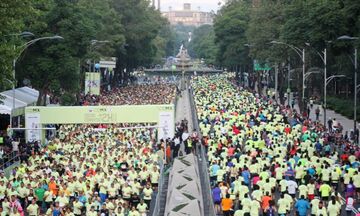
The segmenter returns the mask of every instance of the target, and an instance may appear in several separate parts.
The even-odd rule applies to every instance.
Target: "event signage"
[[[100,84],[101,86],[100,78],[101,80],[100,73],[98,72],[86,72],[85,75],[85,94],[87,94],[89,93],[93,95],[100,95]]]
[[[156,123],[158,128],[158,138],[166,138],[174,136],[174,123],[175,125],[174,113],[175,109],[173,104],[167,105],[136,105],[114,106],[70,106],[48,107],[25,107],[26,125],[29,128],[27,136],[28,139],[38,139],[41,135],[41,130],[30,130],[33,128],[42,128],[43,125],[54,124],[98,124],[102,123],[105,124],[128,123]]]
[[[42,132],[40,128],[41,128],[40,113],[36,113],[36,112],[34,113],[25,113],[25,125],[28,130],[26,131],[27,139],[25,139],[29,142],[40,141],[42,137]]]

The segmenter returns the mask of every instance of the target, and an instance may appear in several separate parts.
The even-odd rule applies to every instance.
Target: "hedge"
[[[335,111],[335,112],[347,117],[351,119],[353,119],[353,107],[354,105],[353,100],[340,98],[334,97],[327,97],[327,108]],[[360,119],[360,103],[358,100],[357,105],[357,121],[359,121]]]

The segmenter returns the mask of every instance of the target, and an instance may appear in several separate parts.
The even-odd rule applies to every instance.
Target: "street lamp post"
[[[31,40],[19,47],[22,48],[19,53],[18,56],[13,59],[13,79],[14,81],[12,91],[13,95],[12,93],[13,99],[12,97],[13,102],[12,103],[12,107],[10,121],[10,126],[13,127],[12,120],[13,115],[12,114],[15,109],[15,95],[16,77],[16,65],[17,61],[25,50],[30,46],[37,42],[42,40],[46,40],[63,39],[63,37],[56,35],[55,36],[47,37],[42,37]],[[20,34],[17,35],[20,36],[25,36],[23,37],[30,36],[35,36],[30,32],[24,32]],[[14,46],[14,49],[16,49],[16,46]],[[16,35],[15,33],[14,35]]]
[[[290,100],[291,90],[291,86],[290,88],[291,82],[289,81],[291,81],[290,62],[290,57],[288,57],[288,73],[287,77],[288,75],[287,80],[287,98],[289,108],[290,106]]]
[[[94,46],[97,44],[103,44],[111,42],[107,40],[99,40],[93,39],[95,40],[91,40],[90,43],[90,49],[93,45]],[[93,72],[95,72],[95,58],[93,61]],[[91,65],[91,63],[88,64]],[[91,72],[91,71],[92,70],[88,71]],[[90,70],[90,65],[89,68]],[[91,52],[91,49],[90,50]]]
[[[103,40],[98,40],[94,39],[90,41],[89,52],[92,52],[92,48],[97,44],[101,44],[108,43],[111,41]],[[89,62],[89,72],[94,72],[96,71],[95,66],[95,59],[93,59],[93,62],[92,62],[90,61],[92,60],[87,61]],[[91,94],[91,86],[89,83],[89,88],[88,93]],[[94,63],[93,64],[93,67],[91,67],[91,63]],[[85,89],[85,94],[86,92],[86,86],[84,87]]]
[[[13,81],[11,81],[13,94],[13,100],[12,109],[10,113],[10,119],[9,124],[10,122],[10,128],[11,128],[13,124],[12,123],[12,112],[15,108],[15,84],[16,86],[15,77],[15,63],[16,63],[13,59],[13,72],[12,77],[13,75]],[[6,37],[19,37],[17,36],[24,37],[32,37],[35,35],[32,33],[27,31],[23,31],[25,32],[11,34],[3,36]],[[16,50],[16,46],[14,45],[13,49]],[[6,80],[10,82],[10,80],[6,79]]]
[[[325,75],[324,82],[324,127],[326,124],[326,114],[327,98],[327,86],[332,80],[336,78],[345,77],[345,75],[334,75],[329,77],[325,78],[327,77]]]
[[[354,66],[354,109],[354,120],[353,118],[354,124],[354,132],[356,131],[357,125],[356,127],[357,111],[357,76],[357,67],[358,69],[357,60],[358,55],[357,53],[358,51],[356,47],[354,49],[354,62],[353,60]],[[360,38],[356,37],[352,37],[345,35],[338,37],[337,40],[357,40]]]
[[[303,72],[302,89],[302,98],[304,101],[305,95],[305,80],[307,76],[305,72],[305,65],[306,61],[305,56],[305,48],[301,49],[293,45],[285,43],[286,42],[272,41],[269,43],[274,44],[280,44],[285,45],[289,47],[296,52],[299,57],[300,57],[303,64],[302,67]]]
[[[327,103],[326,99],[327,95],[327,91],[326,87],[329,82],[334,78],[339,77],[343,77],[342,75],[338,75],[332,76],[328,78],[327,75],[327,49],[325,48],[322,52],[322,54],[320,54],[317,50],[313,48],[316,52],[316,54],[320,57],[323,62],[324,66],[324,99],[323,103],[324,119],[324,125],[326,125],[326,109]],[[310,47],[312,46],[308,43],[304,43],[308,46]]]

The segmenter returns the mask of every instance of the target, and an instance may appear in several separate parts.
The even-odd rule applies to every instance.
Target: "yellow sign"
[[[100,73],[98,72],[86,72],[85,75],[85,94],[87,94],[89,93],[93,95],[100,95],[100,84],[101,86],[100,78],[101,80]]]
[[[174,104],[168,105],[141,105],[119,106],[85,106],[51,107],[26,107],[25,112],[26,114],[35,113],[40,113],[40,124],[87,124],[110,123],[158,123],[160,119],[159,114],[166,112],[172,113],[174,117]],[[174,124],[173,120],[171,123]]]

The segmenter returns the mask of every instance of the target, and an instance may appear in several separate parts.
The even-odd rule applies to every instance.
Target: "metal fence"
[[[160,200],[161,195],[163,192],[165,175],[164,171],[165,169],[163,160],[162,159],[159,161],[160,169],[160,175],[158,185],[158,190],[157,192],[155,204],[153,210],[149,215],[155,216],[159,216],[160,214],[161,204]]]
[[[203,211],[205,216],[216,216],[211,190],[209,175],[209,171],[207,156],[206,151],[204,146],[200,143],[200,145],[197,145],[196,150],[198,159],[199,171],[200,179],[202,187],[202,193],[203,199],[204,211]],[[202,135],[199,126],[198,118],[197,114],[196,105],[194,99],[193,89],[191,87],[190,90],[190,103],[192,110],[192,116],[193,128],[196,130],[199,135],[200,140],[202,140]]]

